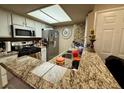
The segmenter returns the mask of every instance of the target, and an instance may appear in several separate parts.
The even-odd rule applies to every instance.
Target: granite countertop
[[[0,65],[4,67],[6,70],[10,72],[15,76],[23,81],[24,81],[25,84],[27,82],[24,80],[29,72],[35,67],[43,63],[39,60],[29,56],[23,56],[18,58],[17,55],[11,55],[13,56],[5,57],[0,59]],[[31,85],[27,83],[28,85],[32,87]]]
[[[16,51],[13,51],[9,52],[0,52],[0,58],[7,57],[9,56],[18,54],[18,52]]]
[[[27,56],[17,58],[14,56],[12,56],[3,60],[5,62],[0,64],[5,68],[10,70],[9,71],[29,85],[34,88],[63,88],[71,89],[74,88],[78,89],[85,88],[107,88],[116,88],[114,89],[120,88],[120,87],[114,78],[105,65],[102,61],[100,57],[95,53],[91,53],[86,51],[84,51],[82,55],[79,67],[80,68],[76,71],[60,66],[53,64],[49,62],[42,63],[40,60]]]
[[[95,87],[95,89],[99,88],[97,89],[106,88],[104,89],[109,88],[109,89],[114,88],[120,88],[120,87],[117,82],[107,68],[101,59],[96,53],[92,53],[85,51],[84,51],[82,55],[82,57],[80,63],[79,68],[77,72],[71,70],[67,72],[63,78],[62,82],[66,82],[66,84],[62,86],[71,85],[66,88],[87,88],[94,89]]]

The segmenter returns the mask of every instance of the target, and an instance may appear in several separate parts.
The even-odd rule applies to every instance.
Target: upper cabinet
[[[41,24],[42,29],[43,29],[47,28],[45,24]]]
[[[42,27],[40,22],[36,22],[35,20],[35,29],[36,37],[42,37]]]
[[[35,22],[36,21],[26,18],[26,25],[27,27],[31,27],[34,28]]]
[[[45,24],[42,24],[42,29],[46,30],[51,29],[53,29],[53,27],[49,25]]]
[[[18,25],[25,26],[26,22],[25,24],[25,17],[19,15],[13,14],[12,15],[12,22],[14,25]]]
[[[11,14],[8,12],[1,10],[0,11],[0,37],[11,37],[11,32],[10,28],[11,22]]]
[[[9,25],[19,25],[19,26],[32,28],[32,30],[35,30],[36,37],[41,38],[42,36],[42,29],[45,28],[43,29],[48,28],[49,28],[49,25],[44,24],[30,19],[16,14],[5,11],[0,9],[0,37],[11,37],[12,36],[11,33],[11,26]]]

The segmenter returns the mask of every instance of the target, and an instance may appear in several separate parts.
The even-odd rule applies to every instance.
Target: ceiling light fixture
[[[37,10],[36,10],[32,12],[28,13],[28,15],[35,17],[41,20],[51,24],[63,22],[73,21],[71,19],[63,9],[58,5],[53,5],[51,6]]]

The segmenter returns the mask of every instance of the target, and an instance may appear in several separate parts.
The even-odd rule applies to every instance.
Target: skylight
[[[46,22],[51,23],[57,23],[57,21],[53,19],[39,10],[37,10],[35,11],[27,14],[29,15],[37,18]]]
[[[58,5],[53,5],[49,7],[48,7],[33,11],[33,12],[28,13],[28,15],[35,17],[41,20],[51,24],[63,22],[67,22],[72,20],[71,19],[62,8]]]

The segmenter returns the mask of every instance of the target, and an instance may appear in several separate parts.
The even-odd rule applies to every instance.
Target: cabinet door
[[[1,10],[0,11],[0,37],[11,37],[10,27],[11,23],[11,14],[8,12]]]
[[[2,76],[2,87],[5,87],[8,83],[7,75],[8,74]]]
[[[27,27],[31,27],[34,28],[34,24],[35,24],[33,20],[26,18],[26,25]]]
[[[0,67],[0,86],[3,87],[6,85],[7,85],[8,81],[7,78],[7,74],[5,69],[1,66]]]
[[[20,16],[15,14],[12,14],[12,18],[13,24],[24,26],[25,26],[25,17]]]
[[[41,29],[48,30],[53,30],[53,27],[49,25],[43,24],[41,24]]]
[[[0,65],[1,73],[0,71],[1,75],[5,75],[6,74],[6,70],[1,66]]]
[[[45,24],[41,24],[42,28],[43,29],[52,28],[52,26]]]
[[[46,48],[42,48],[41,50],[42,62],[46,62],[46,58],[47,60],[46,55]]]
[[[39,22],[35,22],[35,29],[36,37],[40,37],[41,39],[42,35],[42,30],[41,23]]]

